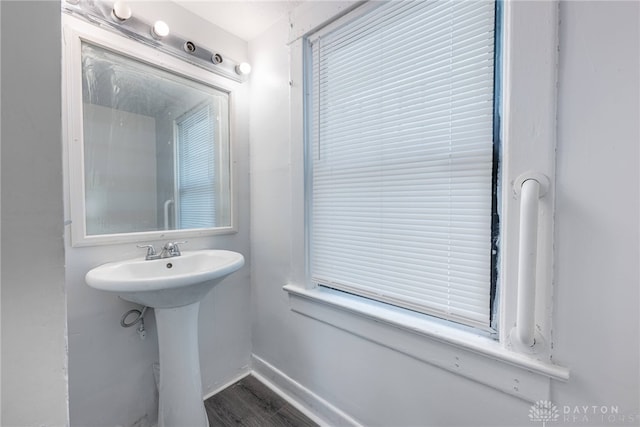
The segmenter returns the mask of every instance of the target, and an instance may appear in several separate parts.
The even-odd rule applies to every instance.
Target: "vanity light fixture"
[[[117,22],[123,22],[132,17],[132,11],[130,7],[126,2],[119,0],[114,3],[111,14],[113,19]]]
[[[235,66],[235,72],[240,75],[243,76],[250,74],[251,70],[251,66],[248,62],[243,62]]]
[[[251,66],[247,63],[241,63],[222,55],[214,50],[171,32],[168,24],[163,20],[148,21],[138,14],[134,14],[130,5],[135,0],[61,0],[62,11],[92,24],[103,25],[105,29],[119,33],[168,54],[196,65],[237,82],[244,82],[251,71]]]
[[[151,33],[155,39],[159,40],[169,35],[170,30],[169,27],[164,21],[159,20],[154,23]]]

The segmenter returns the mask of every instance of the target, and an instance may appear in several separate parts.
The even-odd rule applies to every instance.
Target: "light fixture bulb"
[[[132,17],[132,10],[126,2],[119,0],[114,3],[112,10],[112,15],[117,22],[122,22]]]
[[[152,28],[152,36],[157,39],[160,39],[165,37],[170,33],[169,26],[163,21],[160,20],[155,22]]]
[[[246,75],[250,74],[251,70],[251,65],[245,62],[239,63],[241,64],[236,65],[235,70],[237,74],[242,75]]]

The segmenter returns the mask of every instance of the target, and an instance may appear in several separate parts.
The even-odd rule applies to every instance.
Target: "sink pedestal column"
[[[196,302],[185,306],[174,308],[154,308],[158,333],[160,374],[159,379],[159,402],[158,427],[208,427],[208,420],[203,401],[199,359],[198,332],[198,315],[200,302]]]

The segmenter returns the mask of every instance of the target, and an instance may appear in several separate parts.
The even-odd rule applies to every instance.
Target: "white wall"
[[[1,155],[2,207],[2,311],[2,364],[1,369],[2,399],[0,424],[4,426],[62,426],[68,424],[67,397],[66,313],[65,306],[63,224],[60,65],[61,54],[59,4],[51,1],[16,2],[3,0],[0,4],[2,12],[1,33],[2,151]]]
[[[572,381],[553,387],[554,399],[564,405],[594,404],[619,405],[620,413],[639,412],[640,357],[639,276],[640,111],[640,2],[563,2],[561,7],[557,174],[555,326],[556,360],[572,368]],[[599,416],[591,416],[589,422],[595,422]],[[631,424],[640,425],[639,417]]]
[[[574,1],[560,4],[560,41],[555,285],[554,360],[573,369],[568,384],[552,382],[551,399],[561,410],[576,405],[617,406],[619,416],[614,423],[637,425],[640,406],[638,283],[639,238],[638,107],[639,3]],[[364,425],[468,425],[531,425],[528,403],[290,311],[287,296],[282,288],[291,278],[292,201],[290,151],[299,141],[290,141],[288,21],[283,20],[249,44],[250,59],[253,66],[251,96],[251,228],[254,354],[303,388],[307,389]],[[564,425],[607,424],[598,415],[588,414],[577,422],[562,418]]]
[[[140,307],[122,300],[114,296],[91,289],[84,283],[84,276],[91,268],[109,261],[143,255],[144,251],[131,244],[123,244],[75,248],[70,246],[70,236],[66,233],[66,279],[68,307],[70,420],[72,425],[91,426],[147,426],[157,420],[157,400],[152,364],[158,361],[157,338],[153,309],[144,319],[148,338],[140,340],[134,327],[125,329],[120,326],[120,318],[127,310]],[[248,85],[242,85],[237,94],[234,109],[238,125],[233,131],[233,149],[238,162],[234,163],[238,195],[238,234],[203,238],[191,238],[182,249],[221,248],[235,250],[245,255],[246,266],[215,287],[201,303],[199,330],[200,359],[204,395],[249,371],[251,348],[250,310],[249,243],[248,128],[242,125],[248,122]],[[169,1],[131,3],[133,13],[150,22],[159,19],[165,20],[175,34],[187,35],[195,42],[217,50],[236,60],[247,60],[247,44]],[[158,248],[164,241],[153,242]]]

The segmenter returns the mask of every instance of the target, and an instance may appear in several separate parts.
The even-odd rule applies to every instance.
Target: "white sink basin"
[[[224,250],[200,250],[198,251],[183,251],[181,256],[154,260],[147,260],[140,258],[108,263],[95,268],[88,272],[85,279],[88,285],[96,289],[114,293],[126,300],[154,308],[168,308],[184,306],[201,300],[215,284],[231,273],[241,268],[244,264],[244,256],[238,253]]]

